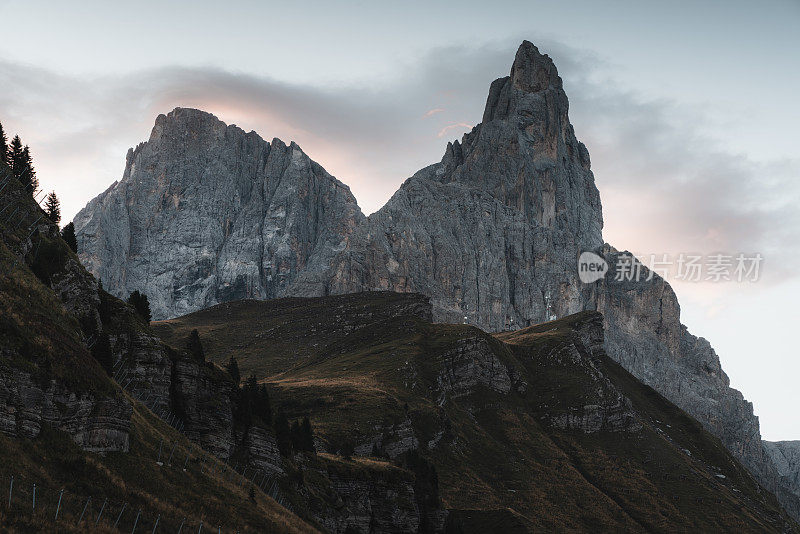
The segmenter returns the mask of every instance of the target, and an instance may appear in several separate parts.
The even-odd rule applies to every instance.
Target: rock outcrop
[[[778,442],[764,442],[765,449],[773,460],[779,475],[786,480],[787,484],[791,486],[800,486],[800,441],[782,441]]]
[[[124,176],[82,210],[75,219],[82,262],[113,294],[126,296],[135,289],[148,294],[154,319],[173,317],[222,301],[246,298],[271,298],[284,295],[301,270],[325,270],[332,256],[345,246],[348,234],[364,219],[349,189],[308,158],[296,144],[287,145],[275,138],[270,144],[254,133],[224,124],[209,113],[179,107],[168,115],[159,115],[149,141],[129,151]]]
[[[310,296],[378,290],[421,293],[431,298],[434,320],[472,324],[490,330],[512,330],[585,310],[598,310],[604,315],[608,354],[636,376],[699,420],[735,454],[769,490],[781,493],[773,456],[764,451],[752,405],[731,387],[709,342],[691,335],[680,322],[680,306],[669,284],[657,276],[636,282],[617,281],[612,273],[594,284],[580,283],[575,262],[583,250],[603,255],[612,267],[623,254],[603,242],[601,206],[587,148],[577,140],[568,117],[568,100],[553,61],[527,41],[517,51],[510,75],[491,83],[482,122],[460,140],[448,145],[443,160],[419,171],[405,182],[381,210],[364,219],[347,187],[336,181],[293,144],[269,143],[196,110],[179,109],[158,118],[149,141],[129,152],[124,178],[88,204],[75,219],[82,260],[117,296],[138,289],[148,294],[157,317],[174,317],[218,302],[246,297]],[[800,496],[800,485],[783,492]],[[496,387],[509,385],[501,372]]]
[[[129,438],[131,406],[125,399],[114,397],[99,398],[91,393],[76,393],[55,380],[40,385],[30,374],[3,365],[0,369],[0,431],[8,435],[32,439],[40,435],[44,424],[63,431],[72,437],[75,442],[85,450],[95,452],[128,452]],[[3,353],[3,358],[10,356]]]

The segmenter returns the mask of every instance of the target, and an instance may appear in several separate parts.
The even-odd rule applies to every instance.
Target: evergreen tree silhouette
[[[128,304],[132,305],[140,317],[141,317],[148,325],[151,319],[151,313],[148,299],[146,295],[137,291],[132,292],[128,299]],[[192,333],[196,335],[197,331],[195,329]],[[201,353],[202,351],[202,347],[200,347]],[[198,344],[199,342],[199,336],[198,338]]]
[[[12,140],[7,150],[7,164],[11,167],[12,173],[18,180],[22,181],[21,176],[24,165],[24,148],[20,138],[17,134]]]
[[[205,356],[201,341],[199,336],[199,332],[195,329],[191,331],[191,332],[187,340],[186,347],[187,351],[196,358],[201,361],[205,361]]]
[[[55,192],[53,191],[47,195],[45,206],[45,210],[48,218],[55,224],[59,224],[61,219],[60,210],[60,202]]]
[[[66,242],[73,252],[78,253],[77,241],[73,223],[69,222],[61,231],[62,239]]]
[[[235,387],[238,388],[241,381],[241,375],[239,367],[238,362],[235,357],[231,356],[230,360],[226,366],[226,369],[233,380]]]
[[[4,131],[1,122],[0,125],[0,164],[9,164],[9,151],[8,140]]]

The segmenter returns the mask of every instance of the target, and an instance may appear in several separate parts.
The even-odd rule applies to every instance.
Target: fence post
[[[35,513],[36,501],[36,485],[37,484],[33,483],[33,513]]]
[[[167,464],[170,466],[171,466],[171,460],[173,456],[175,449],[177,445],[177,441],[175,441],[172,448]]]
[[[138,519],[139,519],[141,513],[141,509],[139,510],[138,510],[132,530],[132,534],[135,533],[135,530],[138,523]]]
[[[159,514],[156,521],[152,531],[152,534],[155,534],[156,530],[157,527],[160,520],[160,514]]]
[[[83,510],[76,525],[79,525],[81,522],[83,518],[89,503],[91,500],[91,496],[89,496]]]
[[[127,502],[125,502],[114,524],[114,529],[116,530],[120,520],[127,505]]]
[[[11,479],[9,493],[8,506],[9,510],[11,507],[12,499],[13,487],[14,477],[12,474]]]
[[[108,500],[107,497],[104,501],[100,511],[96,519],[95,525],[97,526],[98,525],[103,512]]]
[[[60,506],[64,492],[63,488],[60,492],[56,510],[55,515],[54,521],[57,521],[60,509]]]

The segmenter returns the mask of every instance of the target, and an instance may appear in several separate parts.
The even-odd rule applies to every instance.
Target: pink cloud
[[[445,136],[450,130],[457,129],[464,129],[469,130],[474,126],[463,122],[457,123],[452,123],[446,126],[439,131],[437,137],[441,138]]]
[[[424,114],[422,118],[427,118],[432,116],[438,113],[440,113],[446,111],[442,108],[435,108],[428,111]]]

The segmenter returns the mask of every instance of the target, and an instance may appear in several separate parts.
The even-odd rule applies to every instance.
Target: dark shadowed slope
[[[369,293],[313,299],[284,299],[267,302],[245,301],[221,305],[155,325],[168,341],[198,327],[210,358],[220,362],[236,355],[244,373],[255,372],[271,389],[274,403],[293,416],[311,414],[320,445],[333,453],[351,449],[363,457],[395,458],[416,449],[437,467],[440,499],[450,512],[447,525],[454,532],[573,530],[584,531],[706,531],[779,532],[798,528],[781,510],[774,496],[762,489],[716,438],[689,416],[628,373],[605,354],[602,319],[596,312],[585,312],[557,321],[494,336],[468,325],[431,324],[424,296]]]

